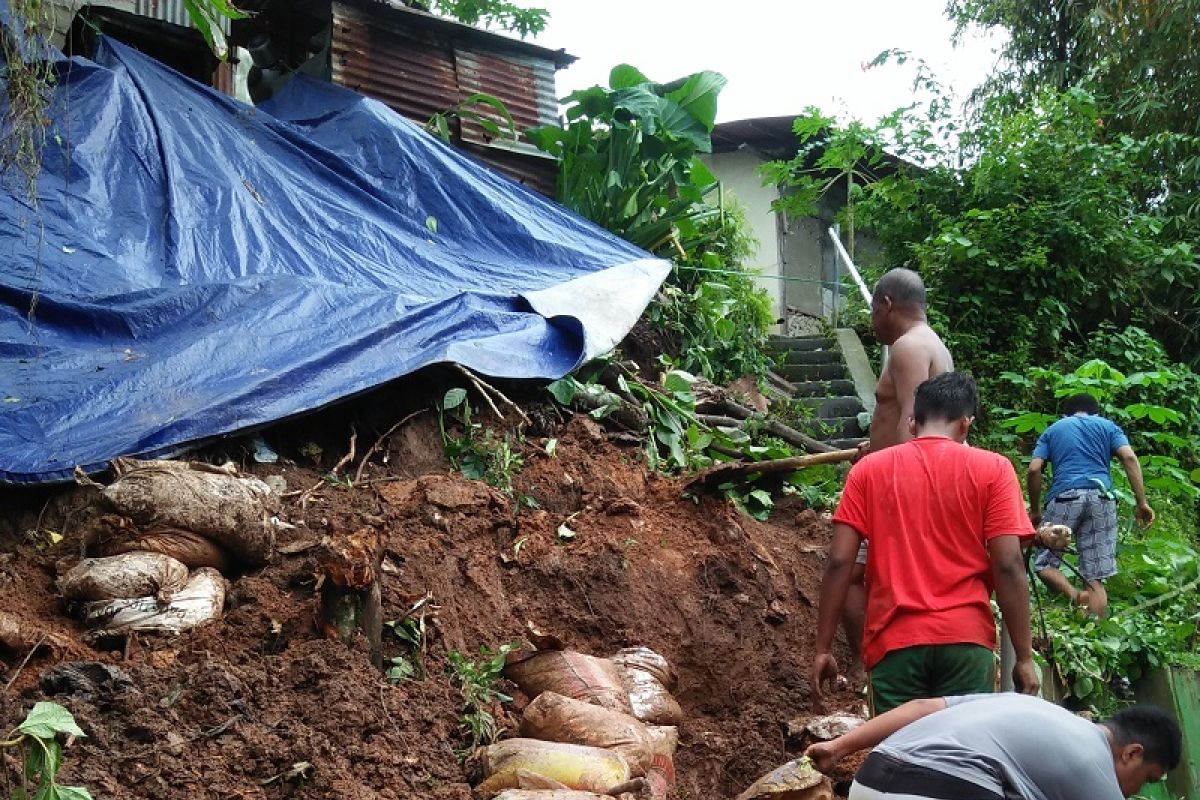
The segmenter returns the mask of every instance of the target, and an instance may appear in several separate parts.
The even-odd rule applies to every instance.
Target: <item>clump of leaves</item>
[[[13,789],[12,800],[93,800],[90,792],[83,787],[63,786],[56,783],[56,777],[61,765],[63,746],[59,741],[59,735],[72,739],[86,736],[67,709],[53,702],[38,702],[20,725],[11,731],[0,747],[18,748],[23,754],[21,785]]]
[[[495,742],[503,730],[492,711],[494,704],[512,701],[512,697],[499,691],[493,686],[502,673],[507,655],[521,645],[514,643],[501,645],[495,652],[485,645],[480,646],[478,659],[474,660],[456,651],[451,651],[447,656],[452,680],[459,686],[464,702],[464,709],[461,718],[465,733],[470,736],[470,750]]]
[[[426,635],[425,616],[408,617],[384,623],[406,646],[408,652],[389,658],[385,674],[390,683],[397,683],[412,678],[423,679],[425,675],[423,656],[425,651]]]
[[[499,436],[493,431],[472,420],[466,389],[454,388],[446,392],[439,407],[439,424],[444,451],[453,468],[471,480],[482,480],[512,496],[513,492],[513,477],[524,466],[524,460],[511,435]],[[446,417],[449,412],[457,412],[462,431],[461,435],[455,437],[446,428]]]

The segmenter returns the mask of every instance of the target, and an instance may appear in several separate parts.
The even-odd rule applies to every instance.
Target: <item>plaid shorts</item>
[[[1094,489],[1067,490],[1050,500],[1044,510],[1041,524],[1060,524],[1068,526],[1072,530],[1078,553],[1078,567],[1081,577],[1088,581],[1105,579],[1117,573],[1115,556],[1117,533],[1116,501]],[[1036,571],[1051,567],[1059,567],[1062,561],[1061,553],[1040,548],[1033,566]]]

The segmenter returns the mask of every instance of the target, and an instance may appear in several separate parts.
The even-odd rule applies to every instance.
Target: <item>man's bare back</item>
[[[870,450],[874,452],[908,441],[911,437],[909,427],[916,387],[926,380],[954,369],[953,358],[938,335],[925,322],[919,322],[904,333],[892,344],[888,359],[877,382],[875,407],[870,428]]]

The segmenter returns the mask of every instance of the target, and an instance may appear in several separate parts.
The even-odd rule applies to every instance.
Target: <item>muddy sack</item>
[[[653,798],[665,798],[676,781],[674,758],[678,743],[678,729],[673,726],[645,725],[649,737],[652,756],[651,762],[645,773],[649,794]]]
[[[629,762],[632,776],[644,776],[653,762],[655,742],[645,724],[628,714],[567,697],[551,691],[544,691],[523,710],[519,731],[522,737],[602,748],[617,752]]]
[[[227,549],[240,561],[249,566],[261,566],[269,560],[274,547],[274,530],[270,522],[275,498],[268,486],[256,478],[237,475],[234,466],[218,467],[206,464],[174,461],[140,461],[133,459],[116,459],[112,464],[119,477],[102,491],[103,501],[118,513],[127,517],[140,527],[165,526],[201,534]]]
[[[833,792],[829,779],[819,772],[808,758],[801,758],[789,762],[775,769],[763,776],[738,796],[736,800],[832,800]]]
[[[627,783],[630,778],[630,765],[621,754],[599,748],[522,738],[501,741],[477,751],[474,757],[477,776],[484,779],[475,789],[487,798],[504,790],[526,788],[522,783],[523,773],[542,777],[561,784],[564,788],[606,794],[612,788]]]
[[[229,571],[233,563],[230,554],[216,542],[200,534],[163,525],[153,525],[141,528],[125,517],[113,514],[104,514],[93,520],[86,535],[87,555],[95,557],[111,556],[140,551],[163,554],[172,557],[190,569],[210,567],[224,573]]]
[[[147,552],[133,552],[109,557],[83,559],[60,577],[57,582],[58,589],[65,599],[72,601],[100,601],[148,596],[166,602],[188,582],[189,570],[183,563],[169,556]]]
[[[175,633],[190,629],[221,617],[226,595],[226,582],[219,572],[210,568],[202,568],[193,572],[185,586],[176,593],[167,604],[152,596],[85,603],[83,609],[85,622],[91,626],[112,632],[123,631],[139,631]]]
[[[534,698],[547,691],[628,714],[632,712],[629,695],[621,669],[614,662],[569,650],[518,650],[508,654],[503,676],[514,682],[527,695]]]
[[[617,664],[633,716],[642,721],[659,725],[680,725],[683,720],[683,711],[666,685],[674,686],[676,681],[674,672],[664,658],[648,648],[633,648],[619,652],[610,662]]]

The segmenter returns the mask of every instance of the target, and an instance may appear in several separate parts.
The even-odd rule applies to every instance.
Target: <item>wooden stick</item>
[[[37,641],[29,651],[16,670],[4,686],[2,693],[7,693],[39,647],[46,641],[47,637],[44,633]]]
[[[854,459],[860,452],[856,449],[847,449],[758,462],[733,462],[717,465],[706,470],[690,481],[685,488],[690,488],[697,485],[709,485],[752,474],[769,474],[793,472],[811,466],[845,462]]]
[[[467,376],[481,393],[484,394],[486,400],[500,419],[505,419],[485,393],[490,392],[507,406],[513,409],[525,425],[530,425],[531,421],[521,408],[508,397],[493,386],[480,378],[459,363],[454,365]]]
[[[354,485],[359,485],[368,460],[379,448],[383,441],[387,438],[403,425],[417,416],[429,410],[426,407],[407,415],[381,435],[369,449],[363,457],[356,471],[354,479]]]

